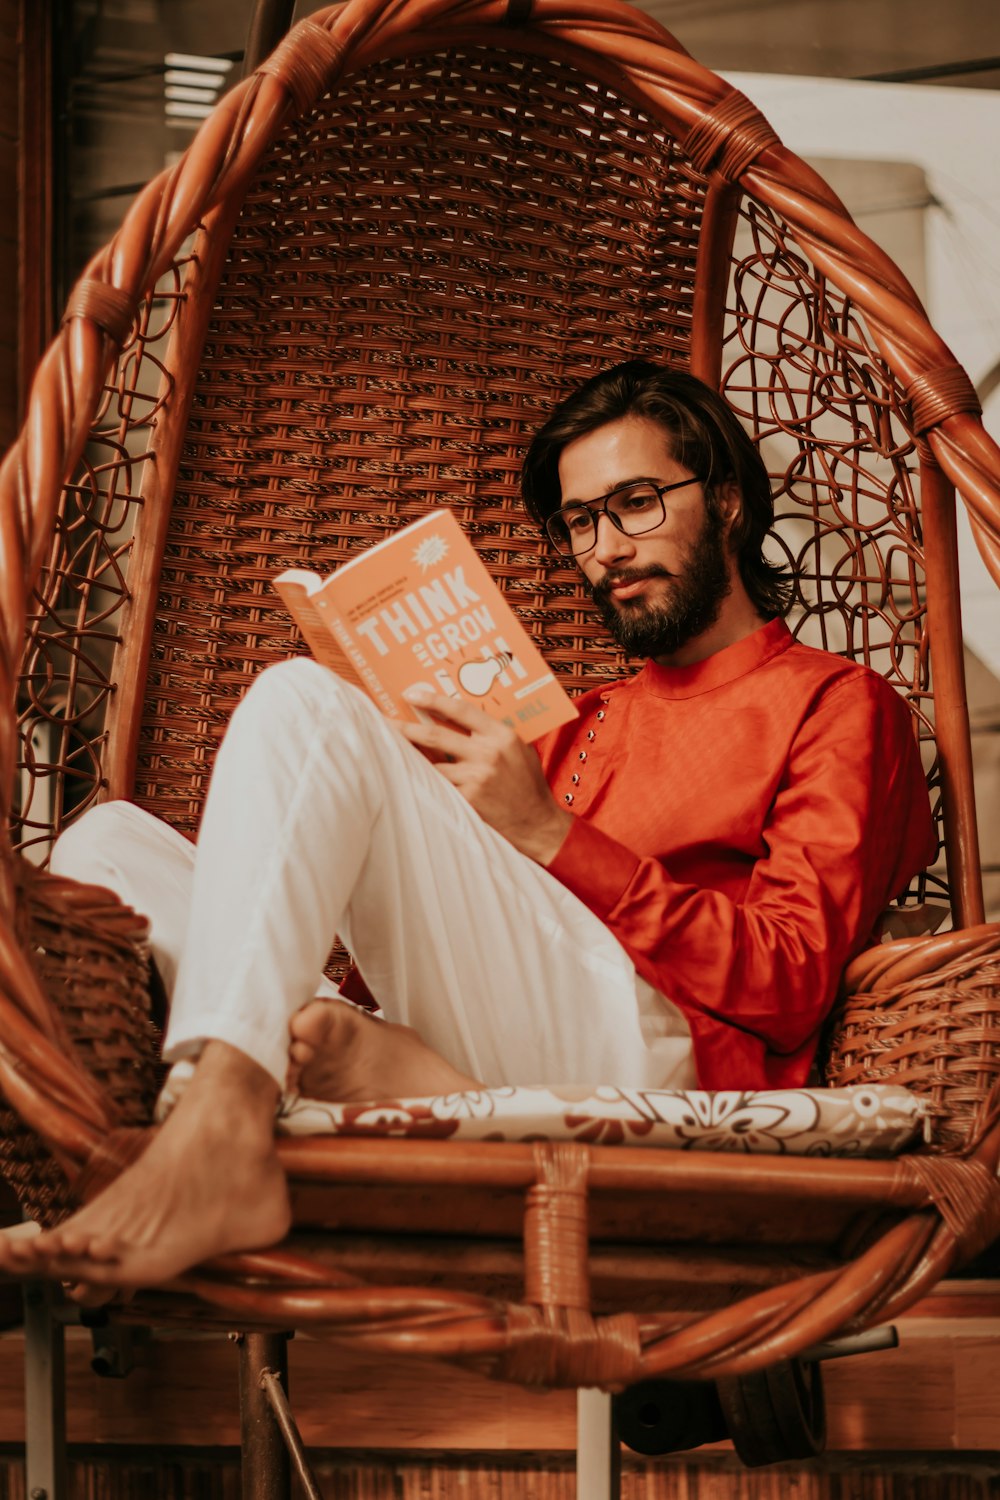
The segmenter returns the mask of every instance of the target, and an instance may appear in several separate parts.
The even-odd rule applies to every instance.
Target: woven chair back
[[[393,45],[304,104],[303,58],[322,73],[325,13],[291,33],[272,68],[299,99],[248,179],[217,199],[145,300],[108,381],[48,555],[22,685],[26,753],[21,803],[23,841],[44,847],[53,827],[101,796],[129,794],[188,834],[196,830],[214,752],[231,710],[261,666],[303,648],[270,584],[284,566],[331,567],[434,506],[450,505],[569,689],[625,671],[595,620],[573,567],[550,553],[519,507],[518,473],[528,434],[580,379],[637,354],[689,368],[721,387],[754,436],[774,481],[778,515],[769,553],[794,565],[798,582],[791,626],[802,639],[869,663],[909,698],[936,797],[942,773],[935,748],[918,470],[931,470],[947,527],[948,495],[900,386],[858,306],[824,274],[775,208],[740,190],[748,161],[775,142],[753,113],[719,154],[719,106],[682,132],[623,79],[610,84],[600,52],[572,54],[539,32],[484,30],[482,43]],[[967,731],[951,730],[945,770],[970,827]],[[936,641],[956,655],[954,584],[938,587]],[[954,842],[970,916],[978,875],[973,838]],[[664,42],[644,41],[646,57],[689,73],[694,64]],[[837,204],[799,162],[788,181]],[[913,297],[897,275],[897,297]]]

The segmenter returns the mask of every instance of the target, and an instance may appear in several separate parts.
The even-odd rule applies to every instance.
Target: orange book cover
[[[290,569],[275,578],[275,585],[316,659],[367,693],[387,717],[419,720],[419,713],[402,695],[416,684],[469,701],[511,726],[526,743],[575,718],[578,712],[506,601],[450,510],[436,510],[348,561],[326,578],[306,570]]]

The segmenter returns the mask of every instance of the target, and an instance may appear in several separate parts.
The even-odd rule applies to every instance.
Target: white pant
[[[575,896],[483,822],[451,785],[390,727],[366,698],[310,659],[300,658],[263,671],[237,708],[217,757],[196,849],[174,830],[128,803],[109,803],[91,810],[61,836],[51,859],[55,872],[109,887],[151,920],[154,952],[172,1002],[164,1056],[171,1062],[197,1054],[208,1039],[222,1039],[254,1059],[282,1085],[286,1071],[290,1017],[316,993],[336,993],[320,976],[335,934],[341,936],[388,1019],[407,1023],[456,1067],[487,1083],[614,1084],[642,1087],[693,1087],[695,1080],[689,1029],[680,1012],[643,982],[615,937]]]

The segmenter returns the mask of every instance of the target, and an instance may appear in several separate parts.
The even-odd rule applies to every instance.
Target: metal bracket
[[[286,1392],[278,1373],[266,1367],[260,1373],[260,1384],[266,1396],[305,1494],[308,1500],[323,1500],[314,1474],[308,1462],[297,1425],[291,1410]]]
[[[897,1328],[893,1325],[883,1325],[854,1335],[832,1340],[816,1345],[802,1353],[799,1357],[803,1363],[813,1363],[889,1349],[897,1348],[900,1342]]]

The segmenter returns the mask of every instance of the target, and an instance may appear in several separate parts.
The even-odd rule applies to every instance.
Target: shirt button
[[[580,781],[580,777],[579,773],[572,773],[571,778],[571,784],[578,785]]]
[[[593,741],[595,738],[595,730],[590,730],[586,732],[586,737],[588,741]]]
[[[602,709],[597,712],[596,717],[598,721],[603,721],[605,717],[605,710]]]
[[[583,762],[587,760],[587,751],[580,751],[578,757],[579,761]]]
[[[574,800],[573,794],[569,793],[564,795],[564,801],[568,804],[572,804]]]

